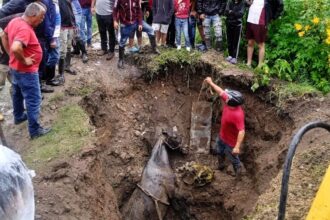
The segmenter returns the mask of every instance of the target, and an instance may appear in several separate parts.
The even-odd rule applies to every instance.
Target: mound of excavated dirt
[[[252,74],[222,62],[222,56],[214,51],[203,55],[195,66],[188,66],[192,73],[183,70],[187,67],[173,63],[150,84],[138,77],[149,72],[144,65],[155,58],[149,55],[133,57],[132,62],[137,62],[143,73],[134,67],[129,65],[124,71],[116,68],[117,57],[109,61],[91,54],[91,59],[87,65],[75,60],[79,70],[78,78],[69,77],[64,88],[65,93],[63,101],[58,103],[56,108],[69,103],[79,103],[89,115],[91,124],[95,127],[95,136],[92,143],[87,143],[81,152],[64,159],[56,158],[37,171],[38,177],[35,181],[37,207],[37,219],[125,219],[121,212],[131,197],[141,177],[142,171],[150,156],[151,150],[161,129],[177,127],[179,133],[183,139],[184,154],[169,151],[170,164],[176,175],[175,191],[165,219],[239,219],[249,215],[254,219],[265,219],[270,216],[274,219],[279,188],[279,180],[283,163],[290,140],[296,130],[307,122],[318,119],[329,122],[329,98],[320,98],[316,97],[291,100],[282,108],[276,107],[276,98],[269,99],[270,95],[267,89],[251,93]],[[203,79],[210,74],[224,87],[240,90],[245,95],[246,135],[241,158],[245,168],[242,179],[238,181],[231,175],[233,171],[230,165],[223,171],[217,170],[217,157],[210,154],[196,154],[195,150],[189,147],[192,102],[196,101],[199,95]],[[324,165],[329,163],[329,154],[321,154],[329,148],[330,139],[328,134],[312,132],[298,145],[300,150],[295,159],[296,163],[293,169],[291,182],[299,185],[291,192],[305,192],[308,188],[308,193],[290,193],[289,201],[295,201],[288,210],[290,218],[305,216],[305,214],[297,214],[297,209],[306,214],[322,174],[323,166],[314,168],[317,163]],[[214,180],[205,186],[197,187],[183,182],[177,169],[191,160],[208,166],[214,170]],[[221,104],[215,96],[201,97],[213,104],[211,147],[213,146],[219,127]],[[24,144],[28,144],[26,133],[20,134],[15,133],[15,127],[11,126],[7,135],[11,144],[16,145],[18,150],[24,148],[17,139],[24,138]],[[318,176],[317,181],[299,186],[302,177],[316,169]],[[268,203],[273,205],[267,208],[272,212],[254,212],[256,206],[261,207]],[[56,120],[55,113],[49,110],[43,120]],[[83,92],[82,88],[91,88],[91,91]],[[312,174],[306,181],[314,179]],[[44,103],[49,99],[46,95]]]

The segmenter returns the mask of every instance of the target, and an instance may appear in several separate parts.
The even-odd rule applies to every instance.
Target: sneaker
[[[237,59],[236,58],[232,58],[229,62],[232,64],[237,64]]]
[[[177,46],[177,50],[181,50],[181,46]]]
[[[186,47],[186,51],[190,52],[191,50],[191,48],[190,47]]]
[[[86,53],[85,52],[82,56],[82,61],[83,63],[87,63],[88,61],[88,57]]]
[[[229,56],[226,58],[226,61],[230,62],[231,59],[233,59],[233,57]]]
[[[140,51],[139,47],[134,46],[130,48],[129,47],[129,52],[132,53],[138,53]]]
[[[37,134],[34,134],[30,136],[32,140],[33,139],[34,139],[44,135],[50,132],[51,130],[51,128],[44,128],[40,127],[36,133]]]
[[[65,81],[64,75],[59,75],[59,77],[57,79],[59,83],[59,85],[64,85]]]
[[[113,52],[109,52],[106,58],[106,60],[111,60],[114,56],[115,54]]]
[[[46,86],[46,85],[42,83],[41,86],[41,92],[44,93],[53,93],[54,91],[54,89],[48,86]]]
[[[98,56],[102,56],[107,54],[107,51],[103,50],[99,51],[97,54]]]
[[[25,113],[23,113],[23,116],[19,119],[14,119],[14,124],[17,125],[21,124],[22,123],[27,120],[27,114]]]
[[[46,85],[55,86],[59,86],[60,84],[58,80],[54,78],[50,80],[48,80],[46,81]]]

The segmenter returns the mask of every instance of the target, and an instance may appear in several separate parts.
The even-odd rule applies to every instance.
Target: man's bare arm
[[[213,82],[211,78],[212,77],[207,77],[204,81],[208,83],[219,95],[220,97],[224,91],[223,89],[214,83]]]
[[[19,41],[14,41],[11,47],[12,48],[10,48],[14,55],[17,60],[22,63],[29,66],[33,64],[35,60],[33,59],[34,55],[33,55],[29,57],[25,57],[23,53],[23,46],[21,42]]]
[[[240,130],[242,131],[239,131],[237,139],[236,144],[233,150],[233,154],[239,154],[240,152],[241,145],[244,139],[245,134],[245,130]]]

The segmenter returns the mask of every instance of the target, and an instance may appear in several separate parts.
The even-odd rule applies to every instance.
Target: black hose
[[[294,156],[296,148],[300,141],[303,135],[308,131],[314,128],[323,128],[329,131],[330,133],[330,124],[328,124],[324,122],[317,121],[315,122],[311,122],[307,124],[298,131],[298,132],[293,138],[289,147],[287,155],[284,166],[282,179],[281,190],[279,207],[278,216],[277,220],[284,220],[285,216],[286,204],[287,200],[288,188],[289,179],[293,156]]]

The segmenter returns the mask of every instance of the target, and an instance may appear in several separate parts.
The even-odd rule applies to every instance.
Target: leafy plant
[[[271,23],[269,30],[269,42],[267,46],[267,56],[268,64],[271,69],[271,75],[276,76],[281,79],[289,81],[303,82],[307,82],[326,94],[330,89],[330,0],[316,0],[312,1],[302,0],[284,0],[285,12],[281,18]]]

